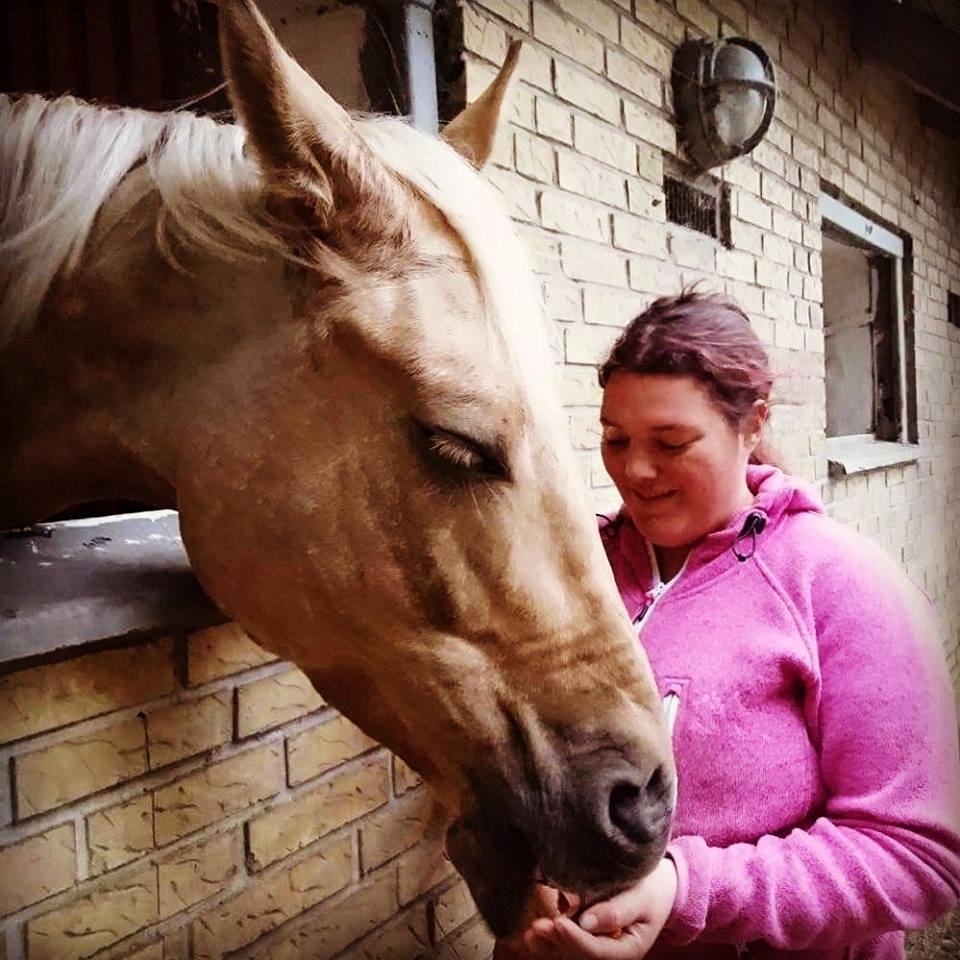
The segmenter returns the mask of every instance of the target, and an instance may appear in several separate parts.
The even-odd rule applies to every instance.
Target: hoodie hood
[[[684,587],[692,586],[740,564],[750,562],[763,548],[763,540],[769,540],[790,517],[803,513],[824,514],[822,503],[811,486],[770,465],[749,465],[747,473],[747,484],[754,497],[751,505],[736,512],[724,527],[709,534],[693,546],[682,573]],[[618,586],[632,618],[645,607],[658,579],[651,564],[648,543],[634,525],[622,506],[614,519],[601,518],[601,534]]]

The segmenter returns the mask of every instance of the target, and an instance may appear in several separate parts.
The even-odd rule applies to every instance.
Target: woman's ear
[[[769,417],[769,407],[766,401],[761,398],[754,402],[744,418],[741,433],[745,447],[752,452],[761,441],[764,427]]]

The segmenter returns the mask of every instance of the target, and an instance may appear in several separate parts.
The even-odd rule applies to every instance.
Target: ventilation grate
[[[960,293],[952,292],[948,292],[948,322],[952,325],[960,329]]]
[[[725,184],[717,184],[710,190],[701,189],[669,175],[664,177],[664,189],[666,204],[666,213],[668,221],[693,230],[720,241],[726,246],[730,246],[730,222],[729,187]]]

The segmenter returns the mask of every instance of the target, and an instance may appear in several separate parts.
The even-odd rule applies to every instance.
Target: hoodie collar
[[[707,567],[710,579],[729,567],[747,563],[762,551],[763,540],[790,514],[807,512],[823,513],[823,507],[814,490],[808,485],[769,465],[750,465],[747,474],[747,484],[754,496],[752,503],[734,514],[723,528],[709,534],[694,545],[683,568],[681,590],[702,579]],[[618,585],[629,608],[642,606],[654,585],[655,576],[649,558],[647,542],[621,507],[616,523],[616,533],[607,547]]]

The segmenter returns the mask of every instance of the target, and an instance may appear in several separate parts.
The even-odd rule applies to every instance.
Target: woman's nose
[[[657,474],[656,468],[650,458],[643,453],[639,452],[631,452],[626,464],[626,471],[627,479],[634,482],[639,481],[648,481],[656,478]]]

